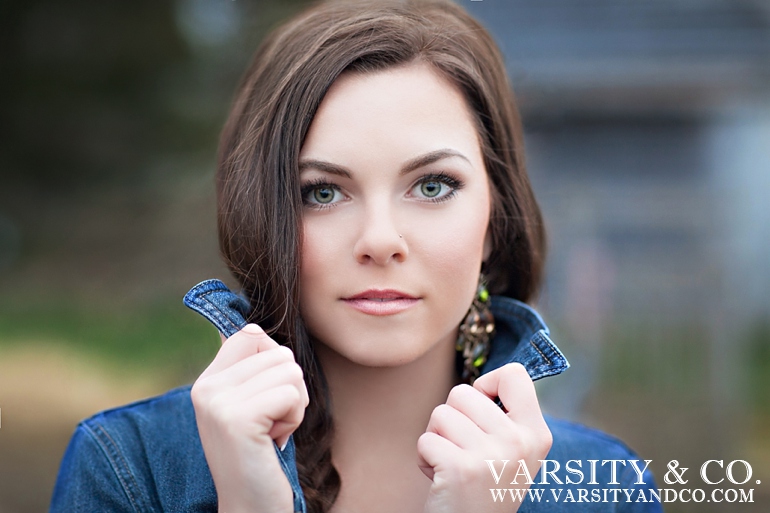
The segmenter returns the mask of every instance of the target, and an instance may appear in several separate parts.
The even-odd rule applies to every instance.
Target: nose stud
[[[400,234],[399,233],[399,238],[403,238],[404,237]]]

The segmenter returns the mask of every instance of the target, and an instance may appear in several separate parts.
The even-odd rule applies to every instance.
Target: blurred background
[[[694,473],[705,460],[747,460],[754,469],[754,504],[668,504],[666,511],[769,511],[770,494],[770,4],[767,0],[458,0],[493,32],[505,55],[525,123],[529,170],[549,227],[548,279],[538,306],[574,368],[539,385],[545,411],[603,428],[626,442],[652,463],[660,487],[669,461],[675,459]],[[195,380],[220,345],[213,327],[181,305],[181,296],[196,282],[215,276],[234,286],[217,253],[213,178],[217,137],[239,78],[264,33],[306,4],[301,1],[201,0],[110,2],[30,0],[0,6],[0,513],[46,511],[61,455],[79,418]]]

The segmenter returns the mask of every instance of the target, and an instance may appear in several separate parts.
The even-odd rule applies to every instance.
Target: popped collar
[[[98,413],[79,423],[62,460],[51,502],[50,513],[67,513],[73,511],[122,511],[135,513],[165,511],[212,513],[218,510],[217,494],[198,432],[190,384],[156,396]],[[562,475],[562,481],[539,482],[529,490],[546,496],[541,500],[525,499],[518,512],[581,513],[662,513],[660,500],[573,502],[567,498],[612,491],[651,497],[657,488],[649,467],[640,480],[631,465],[623,465],[616,475],[614,466],[608,467],[603,463],[640,461],[638,456],[620,440],[600,431],[544,415],[554,440],[546,459],[566,470],[568,462],[603,462],[590,467],[598,473],[588,484],[581,479],[573,481]],[[497,329],[488,361],[481,372],[487,372],[510,362],[521,362],[534,380],[556,374],[568,368],[568,362],[550,339],[547,328],[538,314],[524,303],[501,297],[492,297],[491,304]],[[250,305],[245,299],[229,291],[219,280],[209,280],[194,287],[185,297],[186,304],[206,317],[225,335],[230,336],[245,325]],[[297,474],[293,437],[283,449],[275,448],[281,466],[294,492],[294,511],[306,513],[307,509]],[[565,500],[547,500],[565,492]]]
[[[561,373],[569,367],[569,363],[550,338],[548,329],[539,314],[523,302],[502,296],[491,296],[490,307],[495,320],[496,333],[492,342],[489,357],[481,370],[481,375],[509,363],[518,362],[524,366],[533,380]],[[185,305],[204,316],[226,337],[230,337],[245,326],[250,306],[244,297],[233,292],[220,280],[210,279],[197,284],[184,297]],[[275,446],[280,463],[292,486],[295,512],[306,512],[306,506],[299,482],[294,455],[295,448],[292,435],[283,450]]]

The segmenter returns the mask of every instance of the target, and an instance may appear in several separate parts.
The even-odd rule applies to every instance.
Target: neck
[[[425,432],[432,410],[445,401],[450,390],[456,383],[454,337],[440,342],[419,359],[403,365],[388,367],[368,367],[354,363],[322,344],[317,344],[316,350],[326,377],[332,402],[335,429],[332,450],[334,464],[341,476],[343,484],[340,494],[340,502],[356,502],[353,497],[361,497],[369,483],[391,481],[394,485],[408,488],[423,487],[426,494],[429,482],[417,467],[417,439]]]
[[[353,424],[357,433],[367,429],[366,438],[377,432],[389,433],[389,437],[408,430],[421,433],[425,430],[432,408],[446,401],[449,390],[457,383],[454,368],[455,354],[454,339],[441,342],[420,358],[407,364],[389,367],[367,367],[350,361],[322,344],[318,345],[317,350],[328,384],[332,403],[335,431],[343,435],[349,424]]]

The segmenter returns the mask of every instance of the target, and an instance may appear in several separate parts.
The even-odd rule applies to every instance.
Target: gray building
[[[613,308],[618,314],[701,317],[719,295],[721,308],[741,317],[770,316],[770,155],[770,2],[727,0],[576,1],[572,0],[484,0],[461,2],[493,32],[503,50],[524,117],[530,171],[549,222],[551,248],[549,292],[544,306],[559,316],[567,314],[566,296],[576,279],[570,277],[570,259],[598,257],[615,278],[609,278]]]
[[[482,0],[460,2],[492,31],[504,53],[525,124],[529,170],[546,217],[550,245],[547,283],[540,307],[557,328],[557,334],[577,366],[564,379],[573,381],[566,398],[563,385],[551,401],[552,409],[568,416],[578,416],[607,351],[626,354],[626,366],[612,363],[633,378],[635,365],[645,369],[635,381],[648,392],[649,381],[665,381],[685,371],[694,376],[695,389],[702,390],[714,418],[732,410],[741,382],[744,336],[749,328],[770,318],[770,2],[763,0]],[[643,331],[638,338],[611,339],[609,333],[628,332],[629,328]],[[671,356],[684,356],[694,369],[680,369]],[[662,395],[683,387],[680,383],[659,389]],[[725,421],[715,420],[716,432],[726,433]],[[670,333],[689,330],[691,340]]]

